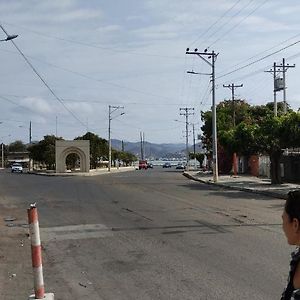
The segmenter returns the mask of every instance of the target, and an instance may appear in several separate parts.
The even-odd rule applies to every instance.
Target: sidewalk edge
[[[221,183],[214,183],[214,182],[198,178],[188,173],[184,172],[183,175],[184,176],[195,181],[197,181],[205,184],[219,186],[224,188],[227,189],[239,190],[240,191],[252,193],[259,194],[282,199],[286,200],[287,198],[287,194],[285,195],[280,193],[269,191],[265,191],[255,190],[248,188],[244,188],[232,186],[225,185]]]

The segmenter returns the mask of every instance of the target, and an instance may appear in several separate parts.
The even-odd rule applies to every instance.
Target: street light
[[[5,39],[1,39],[0,41],[9,41],[14,39],[18,37],[19,36],[15,34],[13,35],[8,34],[1,24],[0,23],[0,27],[5,34],[6,34],[6,38]]]
[[[110,173],[111,169],[111,162],[112,158],[111,151],[111,120],[117,117],[126,114],[123,112],[121,113],[112,118],[112,113],[118,110],[119,109],[124,109],[124,107],[122,106],[115,106],[109,105],[109,121],[108,132],[109,150],[109,159],[108,170]]]
[[[216,111],[215,90],[215,64],[218,54],[213,51],[209,53],[208,53],[206,48],[203,52],[198,52],[198,51],[197,47],[193,52],[192,50],[191,52],[189,48],[186,49],[186,54],[195,55],[196,55],[205,62],[211,67],[211,71],[212,93],[212,139],[213,161],[213,181],[216,182],[218,181],[218,172],[217,139],[217,132]],[[191,73],[194,74],[196,73]]]

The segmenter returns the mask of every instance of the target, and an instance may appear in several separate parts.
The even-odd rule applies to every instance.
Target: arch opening
[[[65,168],[67,172],[77,172],[81,171],[81,161],[80,157],[77,153],[73,152],[68,154],[65,159]]]
[[[85,140],[78,141],[56,141],[56,173],[65,172],[89,172],[90,167],[89,152],[89,141]]]

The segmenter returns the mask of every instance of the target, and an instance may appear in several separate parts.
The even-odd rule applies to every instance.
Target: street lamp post
[[[112,117],[112,113],[119,109],[124,109],[124,107],[122,106],[115,106],[109,105],[109,118],[108,133],[109,151],[109,157],[108,170],[110,173],[111,169],[112,156],[111,138],[111,120],[113,119]],[[120,115],[123,115],[124,113],[123,111]],[[118,115],[117,116],[114,117],[117,117]]]
[[[207,63],[211,68],[211,73],[208,74],[211,76],[212,88],[212,139],[213,161],[213,181],[216,182],[218,181],[218,166],[217,145],[217,132],[216,111],[215,90],[215,64],[218,54],[213,51],[209,53],[208,53],[206,48],[203,52],[198,52],[198,48],[191,52],[189,48],[186,49],[186,54],[196,55],[201,59]],[[191,72],[189,73],[193,73],[195,72]]]

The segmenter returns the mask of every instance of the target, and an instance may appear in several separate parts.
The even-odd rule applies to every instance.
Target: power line
[[[239,10],[233,15],[232,15],[230,19],[229,19],[210,35],[209,34],[209,38],[208,36],[205,41],[207,41],[213,36],[217,33],[224,28],[225,28],[226,25],[230,23],[232,19],[236,17],[251,4],[254,0],[250,0],[248,3]],[[212,44],[211,45],[206,48],[208,49],[210,48]]]
[[[81,77],[108,85],[123,89],[124,89],[135,92],[136,93],[142,94],[153,97],[157,98],[161,98],[171,100],[173,100],[173,98],[163,96],[138,90],[137,89],[124,86],[111,82],[100,79],[95,78],[79,72],[75,71],[62,67],[56,65],[51,63],[45,62],[39,59],[31,57],[33,59],[40,62],[58,69],[60,69],[69,73],[77,75]]]
[[[147,56],[154,57],[160,57],[164,58],[177,59],[182,57],[180,57],[163,55],[158,54],[144,53],[135,52],[128,50],[122,50],[116,49],[112,47],[108,47],[100,46],[84,42],[59,37],[47,34],[34,30],[27,28],[23,26],[17,25],[11,23],[3,22],[5,24],[19,28],[23,29],[24,30],[46,38],[53,39],[79,45],[86,47],[99,49],[107,51],[110,51],[118,53],[123,53],[131,55]]]
[[[264,2],[258,5],[247,15],[243,18],[237,23],[224,33],[217,39],[208,46],[209,49],[212,45],[213,45],[220,41],[220,40],[224,39],[224,37],[238,26],[246,19],[262,6],[267,2],[270,0],[265,0]]]
[[[209,28],[205,31],[191,43],[189,44],[192,45],[200,39],[207,33],[217,24],[234,8],[241,0],[237,0],[239,1],[236,1],[234,5],[233,5],[221,15],[222,16],[218,18],[213,24],[209,26]]]
[[[297,34],[293,36],[288,39],[285,40],[271,47],[256,54],[252,56],[251,57],[239,62],[239,63],[236,64],[231,67],[234,68],[248,61],[261,55],[262,54],[271,50],[289,41],[296,38],[296,37],[300,36],[300,34]],[[225,72],[224,70],[220,72],[221,74]]]
[[[35,68],[30,62],[24,54],[19,48],[13,40],[11,40],[12,43],[24,59],[26,62],[34,72],[40,79],[53,96],[58,100],[67,111],[78,121],[83,125],[85,126],[85,124],[69,109],[54,92],[50,86],[49,86],[45,80],[38,72]],[[0,27],[7,36],[9,36],[1,24],[0,23]]]
[[[280,52],[297,44],[300,42],[300,40],[299,40],[282,48],[267,55],[263,57],[245,65],[236,69],[219,76],[215,79],[219,79],[236,72],[248,67],[269,57],[270,57]]]

